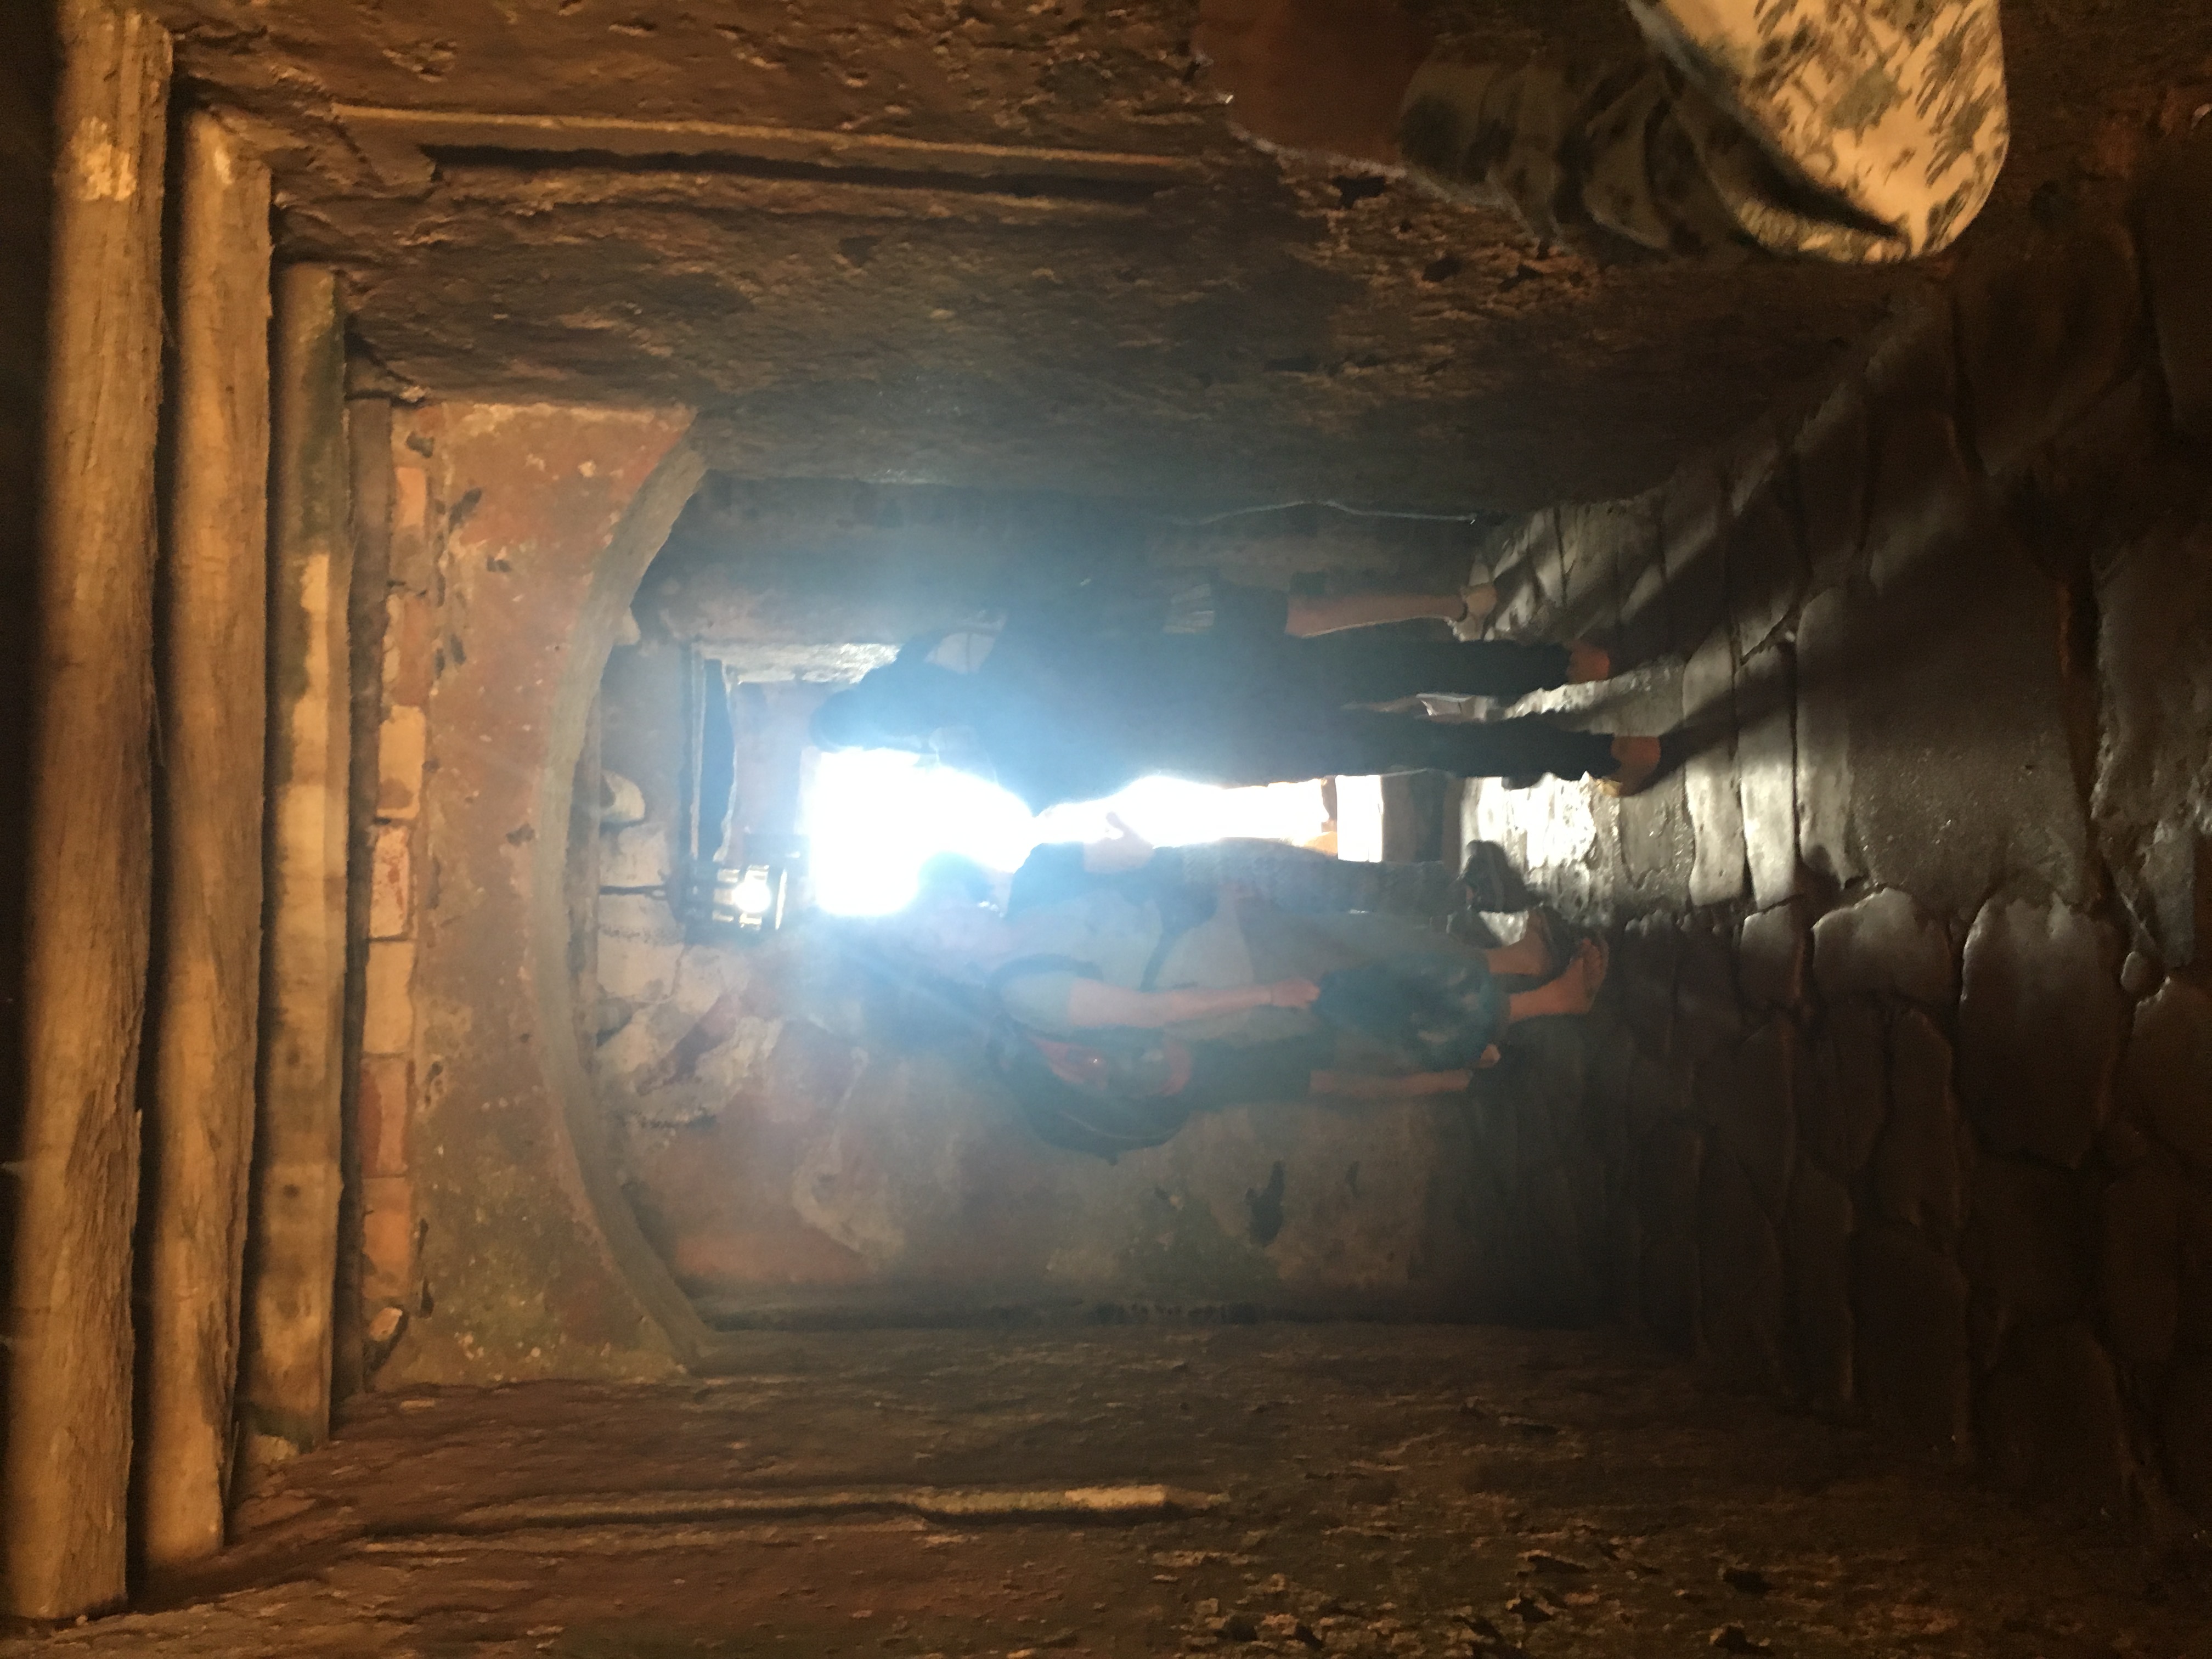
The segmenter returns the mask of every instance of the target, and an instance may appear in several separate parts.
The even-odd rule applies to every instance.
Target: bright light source
[[[1322,835],[1328,823],[1318,781],[1232,789],[1161,777],[1141,780],[1109,801],[1066,805],[1034,817],[1015,796],[973,775],[894,751],[841,750],[821,754],[813,761],[805,797],[803,831],[808,839],[811,882],[816,902],[827,912],[858,915],[889,914],[914,898],[922,863],[939,852],[962,854],[994,870],[1012,871],[1042,841],[1101,841],[1112,834],[1107,815],[1115,814],[1146,841],[1166,847],[1240,836],[1304,842]]]

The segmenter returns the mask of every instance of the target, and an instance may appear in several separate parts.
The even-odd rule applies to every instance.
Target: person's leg
[[[1334,747],[1340,763],[1328,769],[1332,775],[1362,775],[1400,770],[1438,770],[1459,777],[1507,777],[1553,775],[1565,779],[1613,776],[1634,757],[1616,745],[1657,740],[1618,738],[1612,734],[1571,731],[1536,718],[1471,722],[1443,721],[1346,709],[1329,723],[1330,730],[1312,734],[1317,747]]]
[[[1285,669],[1335,703],[1386,703],[1424,694],[1487,696],[1510,699],[1568,684],[1575,664],[1573,648],[1564,645],[1492,641],[1466,642],[1419,640],[1355,634],[1291,641],[1285,646]]]

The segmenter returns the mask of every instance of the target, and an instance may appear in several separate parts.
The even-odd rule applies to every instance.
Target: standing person
[[[1436,48],[1431,33],[1392,0],[1204,0],[1194,45],[1243,133],[1264,147],[1409,175],[1448,198],[1510,208],[1539,240],[1589,244],[1615,239],[1664,254],[1697,254],[1729,248],[1844,263],[1887,263],[1939,252],[1954,240],[1985,204],[2008,151],[2008,126],[1997,0],[1626,0],[1650,50],[1642,58],[1594,65],[1540,60],[1515,69]]]
[[[1429,694],[1516,698],[1531,691],[1609,678],[1610,659],[1590,646],[1416,640],[1366,624],[1316,629],[1288,595],[1216,582],[1186,590],[1134,619],[1076,606],[1033,606],[1012,617],[911,641],[895,661],[824,702],[812,725],[817,746],[934,751],[944,762],[993,779],[1038,811],[1063,802],[1104,799],[1147,775],[1233,786],[1430,769],[1463,776],[1595,776],[1615,793],[1634,793],[1657,774],[1662,756],[1657,738],[1571,731],[1540,719],[1450,723],[1373,708]]]

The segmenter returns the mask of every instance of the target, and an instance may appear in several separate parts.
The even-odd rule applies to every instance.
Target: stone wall
[[[1823,1411],[1857,1415],[2037,1496],[2106,1510],[2212,1512],[2212,965],[2201,933],[2212,912],[2212,139],[2203,126],[2124,204],[2055,202],[2034,246],[1967,265],[1940,300],[1905,310],[1826,394],[1636,499],[1536,514],[1495,538],[1510,629],[1595,634],[1633,669],[1611,686],[1539,699],[1568,721],[1675,734],[1680,766],[1645,795],[1617,803],[1580,785],[1469,788],[1468,831],[1506,842],[1560,906],[1613,934],[1615,969],[1602,1008],[1578,1032],[1530,1030],[1479,1109],[1480,1142],[1495,1174],[1491,1247],[1524,1314],[1594,1317],[1612,1310]]]

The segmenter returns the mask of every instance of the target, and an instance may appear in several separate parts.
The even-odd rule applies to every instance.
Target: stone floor
[[[661,1389],[541,1384],[367,1397],[350,1407],[337,1439],[248,1508],[240,1544],[198,1580],[149,1593],[149,1611],[0,1645],[3,1659],[292,1655],[671,1659],[746,1655],[1146,1655],[1221,1650],[1361,1655],[2002,1655],[2029,1659],[2212,1654],[2212,1585],[2172,1553],[2028,1513],[1939,1468],[1900,1462],[1893,1445],[1733,1394],[1627,1337],[1487,1328],[1272,1325],[761,1335],[740,1373]]]

